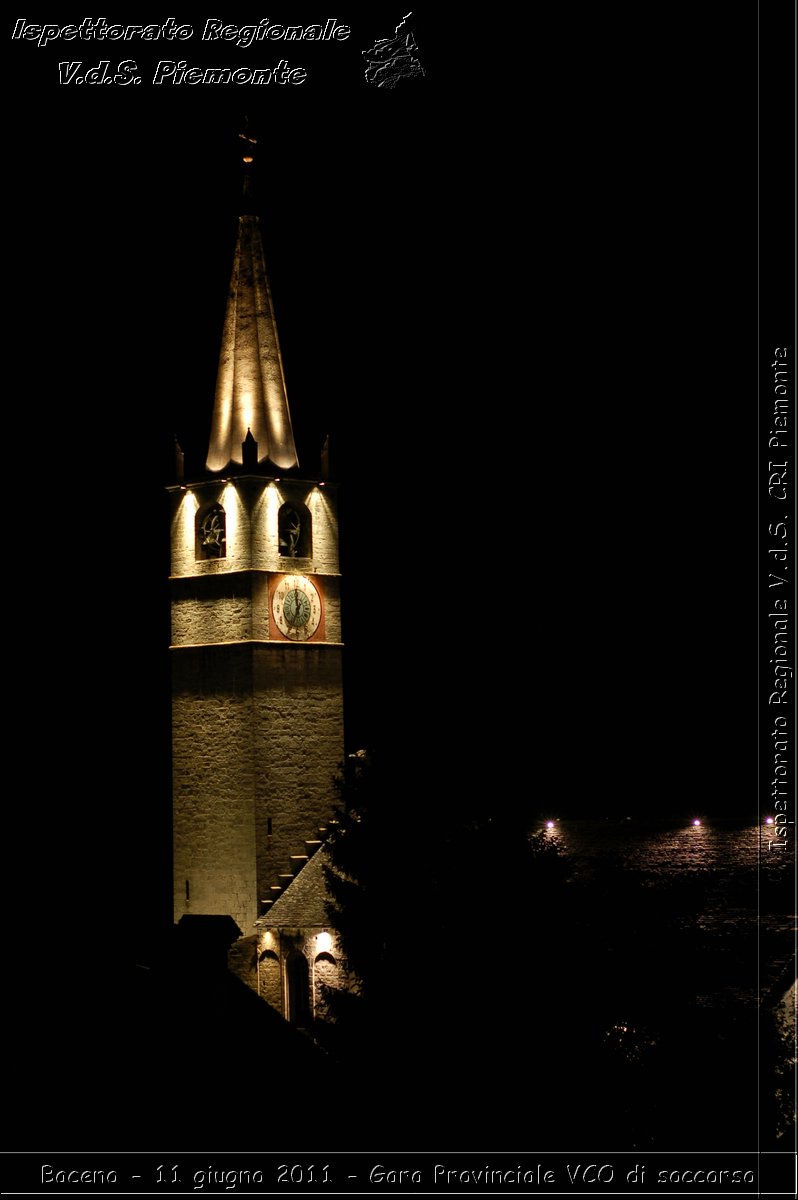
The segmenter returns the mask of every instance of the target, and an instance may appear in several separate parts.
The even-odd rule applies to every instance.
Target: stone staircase
[[[260,900],[260,917],[265,916],[274,904],[310,859],[320,848],[339,824],[337,820],[333,818],[325,825],[319,827],[314,838],[306,839],[304,843],[304,853],[289,856],[289,868],[286,872],[278,874],[276,881],[268,888],[268,895]]]

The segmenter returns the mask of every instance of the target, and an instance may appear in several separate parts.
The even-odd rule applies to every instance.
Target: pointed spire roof
[[[267,277],[259,220],[252,213],[251,146],[254,139],[244,137],[248,143],[244,159],[244,194],[222,340],[207,468],[211,471],[222,471],[232,462],[242,464],[242,445],[249,434],[257,444],[259,463],[268,460],[282,470],[298,465],[271,294]]]

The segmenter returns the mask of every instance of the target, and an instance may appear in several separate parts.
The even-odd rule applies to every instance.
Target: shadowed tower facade
[[[206,476],[171,488],[171,618],[173,789],[174,915],[230,915],[245,938],[317,847],[336,801],[333,779],[343,758],[342,652],[336,491],[329,481],[298,479],[297,457],[258,219],[254,213],[247,155],[244,194],[223,334]]]

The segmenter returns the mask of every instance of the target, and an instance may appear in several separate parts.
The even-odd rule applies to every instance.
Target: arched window
[[[286,973],[288,1008],[287,1018],[291,1024],[302,1027],[310,1023],[309,973],[307,960],[301,952],[294,950],[286,958]]]
[[[258,958],[258,975],[259,995],[277,1011],[282,1013],[281,980],[281,973],[279,960],[277,955],[272,949],[264,949]]]
[[[220,504],[216,503],[199,511],[196,518],[196,559],[202,559],[221,558],[226,556],[226,519],[225,512]]]
[[[324,951],[316,956],[314,964],[315,1006],[315,1015],[317,1019],[324,1020],[329,1019],[329,1004],[330,994],[340,988],[341,984],[338,967],[335,959],[330,952]]]
[[[301,501],[292,501],[281,506],[278,513],[279,554],[284,557],[297,558],[295,557],[309,558],[312,554],[312,539],[311,516],[306,506]]]

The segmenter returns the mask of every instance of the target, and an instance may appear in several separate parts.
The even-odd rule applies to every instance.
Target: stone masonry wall
[[[260,996],[282,1016],[284,1009],[282,990],[282,965],[278,956],[274,950],[268,950],[263,953],[258,964],[258,988]]]
[[[311,483],[291,479],[277,483],[255,477],[242,476],[233,484],[224,484],[217,480],[172,491],[171,550],[171,576],[206,576],[251,569],[287,571],[308,574],[337,574],[339,570],[338,533],[335,488],[331,485],[321,488]],[[282,503],[302,501],[310,514],[312,526],[312,553],[303,559],[290,559],[279,555],[278,513]],[[226,552],[223,558],[204,559],[196,557],[196,515],[215,503],[220,504],[226,513]]]
[[[250,571],[201,579],[181,578],[172,580],[172,620],[171,641],[176,646],[240,640],[247,640],[253,637],[253,576]]]
[[[257,989],[261,997],[282,1015],[287,1016],[287,998],[285,992],[285,967],[287,958],[293,950],[303,954],[308,964],[308,1005],[311,1016],[316,1020],[323,1021],[330,1018],[325,988],[344,989],[353,986],[355,982],[343,969],[340,948],[333,937],[330,952],[318,953],[317,938],[320,930],[316,927],[273,930],[260,938],[257,959]],[[231,962],[231,967],[238,976],[248,982],[238,963]]]
[[[332,783],[343,757],[341,645],[341,626],[335,489],[297,480],[271,481],[264,477],[239,476],[233,481],[216,480],[172,490],[172,561],[174,889],[174,920],[186,913],[230,914],[247,936],[277,875],[288,870],[291,855],[304,853],[304,842],[330,819],[337,797]],[[296,643],[269,638],[269,576],[275,571],[311,575],[323,595],[325,642]],[[284,502],[301,502],[312,516],[312,552],[302,559],[279,556],[278,512]],[[226,554],[217,560],[196,558],[196,517],[217,502],[226,513]]]
[[[176,921],[185,913],[230,914],[244,933],[249,933],[258,910],[255,854],[254,769],[251,725],[252,691],[250,647],[232,646],[180,650],[173,653],[173,802],[174,916]]]
[[[253,753],[257,764],[255,811],[260,899],[269,898],[268,888],[280,873],[288,870],[290,856],[304,853],[304,840],[317,837],[318,826],[328,823],[338,799],[333,780],[340,772],[344,751],[341,647],[327,645],[276,643],[254,648]]]
[[[227,641],[268,640],[274,633],[270,616],[269,579],[280,579],[280,575],[263,571],[246,571],[208,577],[181,577],[172,579],[171,641],[173,646],[199,645]],[[322,595],[324,618],[319,633],[323,630],[325,641],[341,642],[340,581],[338,577],[312,576]],[[277,640],[283,640],[278,631]]]
[[[173,653],[173,767],[175,919],[188,912],[230,914],[248,935],[276,876],[289,869],[291,855],[304,853],[304,839],[315,837],[319,826],[329,820],[337,799],[333,783],[343,758],[342,658],[340,646],[272,642],[264,645],[246,644],[175,649]]]

